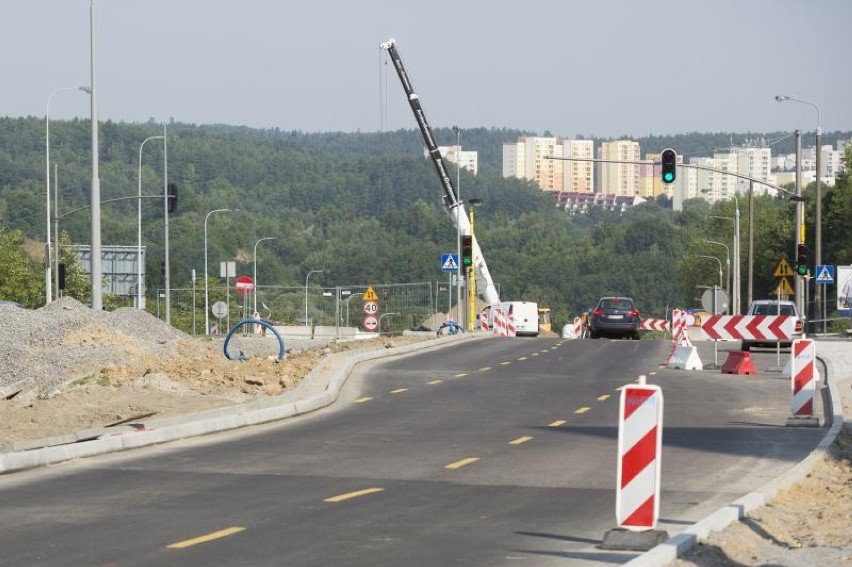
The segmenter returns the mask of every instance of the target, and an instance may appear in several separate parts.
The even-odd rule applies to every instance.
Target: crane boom
[[[414,90],[397,49],[395,39],[391,38],[386,42],[380,44],[381,48],[387,51],[392,61],[420,130],[429,155],[435,167],[441,182],[445,195],[445,202],[451,214],[455,227],[463,234],[470,234],[470,220],[465,212],[463,203],[458,199],[458,193],[453,185],[444,160],[435,141],[418,96]],[[494,285],[481,250],[474,234],[473,236],[474,263],[475,272],[478,276],[477,281],[477,290],[481,290],[481,297],[491,305],[500,303],[499,296]]]

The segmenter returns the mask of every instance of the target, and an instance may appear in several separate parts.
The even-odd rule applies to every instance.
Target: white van
[[[517,336],[530,336],[535,337],[539,335],[539,320],[538,307],[536,302],[517,301],[503,303],[503,307],[507,314],[514,316],[514,323]]]

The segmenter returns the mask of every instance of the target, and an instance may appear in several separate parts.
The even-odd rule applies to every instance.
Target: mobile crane
[[[386,42],[379,44],[381,48],[387,50],[401,82],[409,103],[419,127],[428,152],[439,176],[445,194],[444,202],[458,231],[462,234],[470,234],[471,230],[470,221],[465,211],[463,203],[458,199],[458,195],[433,136],[418,97],[414,90],[396,47],[396,40],[392,38]],[[473,244],[474,274],[478,276],[476,289],[480,292],[480,296],[490,305],[499,304],[500,300],[475,235],[473,235],[472,244]]]

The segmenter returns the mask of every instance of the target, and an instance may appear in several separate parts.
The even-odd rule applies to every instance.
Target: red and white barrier
[[[562,338],[569,339],[576,339],[582,337],[582,319],[579,317],[574,317],[573,321],[567,324],[563,327]]]
[[[506,332],[505,336],[510,337],[516,337],[516,329],[514,315],[510,313],[507,319]]]
[[[642,319],[640,323],[640,330],[650,331],[667,332],[669,331],[669,324],[668,320],[664,319]]]
[[[686,311],[678,310],[672,310],[672,324],[673,342],[675,345],[692,346],[692,343],[689,337],[686,329],[688,322],[688,314]]]
[[[815,342],[810,339],[797,339],[792,342],[791,357],[791,383],[792,397],[791,408],[792,416],[798,418],[804,417],[808,418],[813,417],[814,413],[816,386],[815,361]]]
[[[702,334],[709,340],[717,341],[724,340],[790,341],[795,328],[795,317],[787,315],[712,315],[701,326]]]
[[[662,434],[663,396],[659,386],[645,384],[643,375],[638,385],[629,385],[622,388],[619,409],[618,459],[617,476],[616,517],[619,527],[633,531],[653,530],[659,517],[659,504]]]

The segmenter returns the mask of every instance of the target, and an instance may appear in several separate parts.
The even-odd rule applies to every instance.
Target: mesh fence
[[[255,302],[260,317],[281,326],[362,327],[364,297],[369,285],[329,287],[302,287],[256,286],[257,298],[250,293],[240,294],[224,286],[208,287],[208,305],[212,309],[215,303],[222,308],[222,317],[215,317],[211,311],[207,316],[210,326],[216,325],[221,334],[242,319],[252,317],[255,311]],[[448,292],[439,290],[434,282],[404,284],[384,284],[371,286],[378,298],[377,332],[396,334],[409,329],[433,329],[439,300],[442,311],[447,308]],[[170,305],[171,309],[170,320],[173,326],[191,334],[205,334],[205,289],[171,289]],[[157,290],[154,306],[149,302],[148,309],[161,319],[165,319],[165,290]]]

